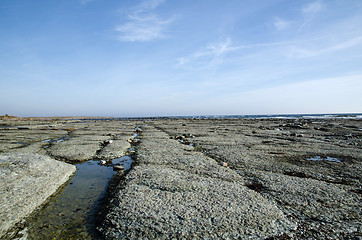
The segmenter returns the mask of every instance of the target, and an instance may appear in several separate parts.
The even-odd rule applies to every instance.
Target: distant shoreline
[[[362,113],[331,113],[329,114],[277,114],[243,115],[200,115],[178,116],[165,116],[143,117],[106,117],[100,116],[96,117],[90,116],[70,116],[48,117],[20,117],[8,115],[4,115],[0,116],[0,120],[12,120],[16,121],[20,120],[31,121],[48,121],[71,120],[143,120],[166,119],[292,119],[305,118],[309,119],[313,118],[328,119],[340,118],[357,119],[362,119]]]

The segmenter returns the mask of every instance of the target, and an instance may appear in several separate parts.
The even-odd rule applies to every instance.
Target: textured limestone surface
[[[243,179],[245,185],[262,197],[275,203],[285,216],[297,223],[297,229],[278,236],[273,236],[274,239],[357,239],[362,238],[361,210],[362,204],[361,192],[362,152],[362,119],[299,119],[211,119],[201,120],[195,119],[179,120],[181,119],[155,121],[153,125],[165,132],[172,138],[194,146],[194,151],[200,152],[216,160],[221,164],[225,162],[229,168]]]
[[[106,142],[104,147],[99,153],[96,158],[105,159],[112,159],[122,157],[127,151],[131,146],[131,145],[128,141],[129,138],[130,140],[130,136],[126,135],[128,136],[122,136],[116,137],[107,142]]]
[[[102,221],[98,228],[105,238],[148,239],[270,239],[362,239],[361,209],[362,135],[362,120],[346,118],[328,119],[151,119],[134,121],[124,120],[73,120],[0,122],[0,154],[39,154],[63,161],[74,162],[90,159],[98,159],[104,162],[123,155],[129,144],[139,143],[131,151],[135,153],[135,163],[129,172],[119,174],[111,181],[106,206],[102,211]],[[132,138],[136,131],[140,134],[138,143]],[[23,210],[23,205],[17,205],[17,209]],[[33,189],[38,189],[38,184],[33,184]],[[13,170],[6,173],[10,178]],[[136,130],[139,124],[143,131]]]
[[[0,153],[1,157],[0,170],[0,202],[1,232],[0,237],[17,222],[21,221],[46,201],[47,197],[56,192],[59,187],[66,182],[75,171],[76,167],[63,162],[77,163],[88,160],[95,160],[102,159],[108,161],[123,156],[130,145],[128,141],[133,135],[135,131],[135,121],[82,120],[28,120],[0,121]],[[13,236],[19,229],[7,233],[4,238],[8,240],[8,236]]]
[[[176,239],[307,239],[361,239],[361,223],[362,121],[358,119],[164,119],[149,121],[141,136],[141,141],[136,148],[136,165],[120,183],[109,202],[108,212],[99,228],[105,238],[112,239],[116,238],[135,239],[139,238]]]
[[[15,126],[0,128],[0,153],[14,152],[35,153],[50,156],[55,159],[70,162],[79,162],[86,161],[98,158],[109,159],[121,157],[130,146],[128,141],[134,133],[135,125],[135,121],[83,120],[85,121],[35,121],[13,122],[7,123]]]
[[[4,235],[6,231],[13,227],[18,222],[27,216],[39,206],[61,186],[65,183],[76,170],[75,166],[52,159],[49,157],[35,154],[18,153],[0,154],[0,237]]]
[[[170,140],[168,135],[161,131],[149,126],[143,129],[142,140],[137,148],[138,156],[137,160],[139,164],[127,175],[125,187],[117,195],[113,206],[109,211],[101,228],[104,233],[104,237],[108,239],[133,238],[157,238],[161,239],[180,238],[207,238],[211,239],[220,238],[264,239],[269,236],[281,234],[296,227],[294,223],[286,218],[274,202],[268,200],[245,186],[242,178],[235,172],[218,164],[215,160],[197,152],[193,152],[191,147],[179,144],[176,140]]]

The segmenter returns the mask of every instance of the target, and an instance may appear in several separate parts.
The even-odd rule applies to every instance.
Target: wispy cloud
[[[290,57],[295,58],[303,58],[319,56],[319,55],[326,54],[337,51],[340,51],[360,45],[362,44],[362,36],[360,36],[354,38],[337,43],[334,44],[330,46],[322,48],[321,47],[317,47],[313,49],[304,48],[300,47],[296,47],[294,46],[290,47],[289,51],[287,55]]]
[[[293,25],[294,26],[299,27],[299,30],[304,27],[310,24],[317,15],[318,13],[322,12],[325,8],[325,4],[323,4],[321,0],[317,0],[315,1],[303,6],[300,10],[300,11],[302,15],[302,19],[298,21],[298,20],[291,21],[283,19],[279,17],[274,17],[272,24],[278,30],[284,30],[289,28]]]
[[[223,41],[211,44],[202,50],[196,52],[188,56],[177,59],[178,63],[178,66],[184,66],[190,63],[194,63],[192,64],[198,63],[203,65],[204,66],[212,65],[216,63],[220,63],[224,55],[230,52],[236,51],[239,50],[239,47],[231,45],[231,40],[232,39],[228,38]]]
[[[321,11],[324,7],[321,1],[320,0],[316,0],[318,1],[315,1],[311,3],[310,3],[302,8],[302,13],[306,15],[315,14]]]
[[[275,17],[273,23],[274,27],[278,30],[283,30],[289,28],[291,26],[292,22],[290,21],[285,20],[278,17]]]
[[[176,59],[176,67],[192,71],[196,71],[210,69],[217,69],[218,66],[226,62],[233,63],[238,62],[248,64],[244,59],[256,59],[255,56],[257,56],[257,62],[263,62],[263,59],[271,57],[280,61],[286,60],[318,57],[323,55],[334,54],[340,52],[344,52],[362,46],[362,35],[349,38],[344,37],[338,40],[339,41],[328,42],[331,36],[329,35],[312,38],[302,39],[291,41],[268,42],[262,43],[247,44],[233,43],[230,38],[208,45],[202,49]]]
[[[173,20],[165,20],[161,19],[156,15],[151,14],[147,16],[128,16],[131,21],[123,25],[116,27],[116,31],[120,33],[118,39],[122,41],[128,41],[132,42],[139,41],[148,41],[156,39],[164,38],[165,36],[164,32],[168,24]]]
[[[114,29],[119,33],[118,39],[121,41],[127,41],[131,42],[142,41],[149,41],[166,37],[165,32],[168,26],[173,20],[173,18],[163,19],[152,11],[165,1],[163,0],[153,0],[151,1],[146,1],[142,3],[138,6],[133,9],[131,13],[127,15],[128,22],[118,26]]]
[[[137,10],[141,11],[148,10],[152,10],[159,6],[161,4],[165,2],[165,0],[148,0],[150,1],[145,1],[140,4],[137,8]]]
[[[80,0],[81,4],[85,4],[84,5],[89,3],[90,2],[95,1],[93,0]]]
[[[225,39],[225,40],[208,45],[203,49],[195,52],[187,56],[181,57],[177,59],[177,67],[185,67],[191,69],[196,69],[205,68],[223,63],[228,54],[235,53],[247,49],[254,49],[254,48],[259,50],[263,48],[282,46],[288,46],[302,42],[303,41],[288,41],[272,42],[248,44],[241,44],[237,45],[233,44],[229,37]]]
[[[300,26],[300,28],[304,28],[306,26],[310,25],[310,24],[318,15],[319,14],[324,10],[325,6],[322,2],[321,0],[317,0],[315,1],[310,3],[302,7],[301,11],[303,15],[304,19],[303,23]]]

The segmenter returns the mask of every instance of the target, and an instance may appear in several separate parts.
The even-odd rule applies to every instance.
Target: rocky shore
[[[123,186],[113,197],[108,213],[100,229],[105,239],[135,239],[139,238],[178,239],[345,239],[361,239],[361,166],[362,147],[361,134],[362,122],[357,120],[292,119],[288,120],[270,119],[232,119],[226,120],[173,119],[167,120],[150,121],[144,128],[141,141],[137,148],[137,164],[124,179]]]
[[[135,142],[133,137],[136,128],[140,139],[133,151],[136,158],[131,170],[124,175],[117,174],[113,181],[98,230],[104,239],[171,239],[362,239],[361,204],[362,119],[335,119],[157,119],[141,121],[113,120],[65,120],[17,121],[5,120],[0,123],[0,154],[5,163],[15,162],[30,153],[40,166],[45,159],[58,163],[66,162],[71,163],[93,159],[106,160],[122,156]],[[11,180],[4,164],[0,164],[2,182],[9,184]],[[39,170],[39,175],[56,172],[55,168]],[[3,205],[9,204],[1,193]],[[25,215],[17,217],[14,222],[20,221]],[[9,228],[2,223],[2,232]],[[34,189],[40,185],[36,184],[28,187]],[[8,188],[11,193],[17,188]],[[19,210],[24,206],[16,205]]]
[[[69,180],[76,170],[75,166],[67,163],[77,163],[92,160],[107,160],[122,157],[131,146],[128,141],[134,133],[134,122],[103,121],[57,120],[24,120],[20,118],[11,118],[0,121],[0,221],[0,239],[11,239],[23,228],[25,219],[35,212],[39,211],[52,195],[56,194],[59,188]],[[24,233],[19,237],[28,235]]]
[[[62,185],[67,181],[76,170],[75,166],[51,159],[49,157],[36,154],[24,154],[10,154],[0,155],[0,223],[0,238],[5,235],[6,231],[12,228],[19,222],[35,210],[41,205]]]

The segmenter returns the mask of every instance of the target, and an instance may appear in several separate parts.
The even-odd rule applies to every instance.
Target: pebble
[[[113,168],[113,170],[118,171],[123,171],[124,169],[124,167],[120,165],[114,165]]]

